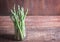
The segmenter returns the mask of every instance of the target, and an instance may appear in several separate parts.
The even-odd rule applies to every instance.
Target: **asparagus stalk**
[[[26,35],[25,32],[26,34],[25,29],[25,19],[27,15],[28,11],[28,8],[26,12],[25,12],[23,7],[20,7],[18,4],[18,10],[15,9],[15,5],[14,4],[14,9],[11,9],[11,14],[12,12],[11,18],[14,24],[16,36],[17,40],[19,38],[21,40],[23,40]],[[18,36],[19,36],[19,37],[18,38]]]

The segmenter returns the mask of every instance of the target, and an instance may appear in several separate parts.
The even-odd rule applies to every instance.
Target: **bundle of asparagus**
[[[22,40],[26,37],[25,26],[25,19],[27,15],[28,11],[28,8],[25,12],[24,9],[24,8],[19,6],[19,4],[17,10],[16,9],[15,4],[13,9],[11,9],[11,14],[12,12],[11,18],[14,24],[15,32],[16,36],[15,34],[15,38],[18,40]]]

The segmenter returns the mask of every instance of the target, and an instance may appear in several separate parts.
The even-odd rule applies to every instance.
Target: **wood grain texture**
[[[60,40],[60,16],[27,16],[25,23],[26,21],[26,28],[27,38],[23,41],[22,42],[59,42]],[[14,28],[13,23],[10,18],[9,16],[0,16],[0,35],[3,35],[1,37],[3,38],[0,38],[0,41],[3,42],[19,42],[21,41],[18,41],[14,40],[14,36],[12,35],[16,34],[14,32]]]
[[[60,0],[25,0],[24,3],[25,1],[24,6],[24,7],[29,9],[29,15],[54,15],[52,16],[56,15],[60,15],[60,11],[59,13],[60,9]]]
[[[60,16],[27,16],[25,23],[26,21],[26,27],[29,28],[38,28],[42,29],[44,27],[49,27],[53,28],[60,27]],[[3,28],[10,29],[11,27],[12,31],[14,27],[12,26],[14,26],[12,21],[9,16],[0,16],[0,28],[2,29]]]
[[[5,0],[0,0],[0,15],[10,15],[9,12],[10,14],[10,9],[12,9],[14,4],[14,3],[18,5],[19,3],[19,5],[24,7],[26,11],[27,7],[29,10],[28,16],[29,15],[36,15],[34,16],[39,15],[44,15],[42,16],[47,15],[45,16],[50,15],[56,16],[60,15],[60,0],[7,0],[3,1]]]

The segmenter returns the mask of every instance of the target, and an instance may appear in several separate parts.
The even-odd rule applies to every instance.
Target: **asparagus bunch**
[[[15,4],[13,9],[11,9],[12,16],[11,14],[11,17],[14,24],[15,30],[16,35],[15,35],[18,40],[23,40],[24,39],[26,35],[25,28],[25,19],[27,15],[28,11],[28,8],[25,12],[24,9],[24,8],[19,6],[19,4],[17,10],[16,9]]]

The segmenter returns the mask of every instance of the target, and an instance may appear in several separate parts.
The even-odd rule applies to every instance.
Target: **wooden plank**
[[[22,6],[22,3],[24,8],[25,8],[25,11],[28,7],[29,11],[28,15],[36,15],[34,16],[38,15],[36,16],[41,15],[54,15],[52,16],[60,15],[60,0],[23,0],[25,1],[19,0],[7,0],[3,1],[5,0],[0,0],[0,15],[10,15],[10,9],[14,8],[13,7],[14,3],[18,4]]]
[[[42,29],[43,28],[48,28],[46,27],[50,28],[49,27],[53,28],[60,27],[60,16],[27,16],[25,23],[26,21],[26,28],[34,28],[38,29],[38,28]],[[9,33],[11,29],[14,30],[14,26],[12,21],[9,16],[0,16],[0,29],[2,29],[2,30],[6,28],[7,30],[8,28]],[[10,30],[9,31],[9,29],[10,29]],[[12,33],[13,35],[13,32]]]
[[[60,0],[29,0],[30,1],[26,2],[28,0],[25,1],[24,2],[25,7],[24,5],[24,7],[29,9],[29,14],[27,15],[51,15],[55,16],[56,15],[60,15]]]
[[[59,42],[60,40],[60,16],[27,16],[26,21],[26,28],[27,38],[23,41],[22,42]],[[13,24],[9,16],[0,16],[0,36],[1,34],[0,38],[1,36],[0,41],[3,42],[20,42],[20,41],[13,40],[15,39],[14,36],[15,32],[14,34],[14,29]]]

